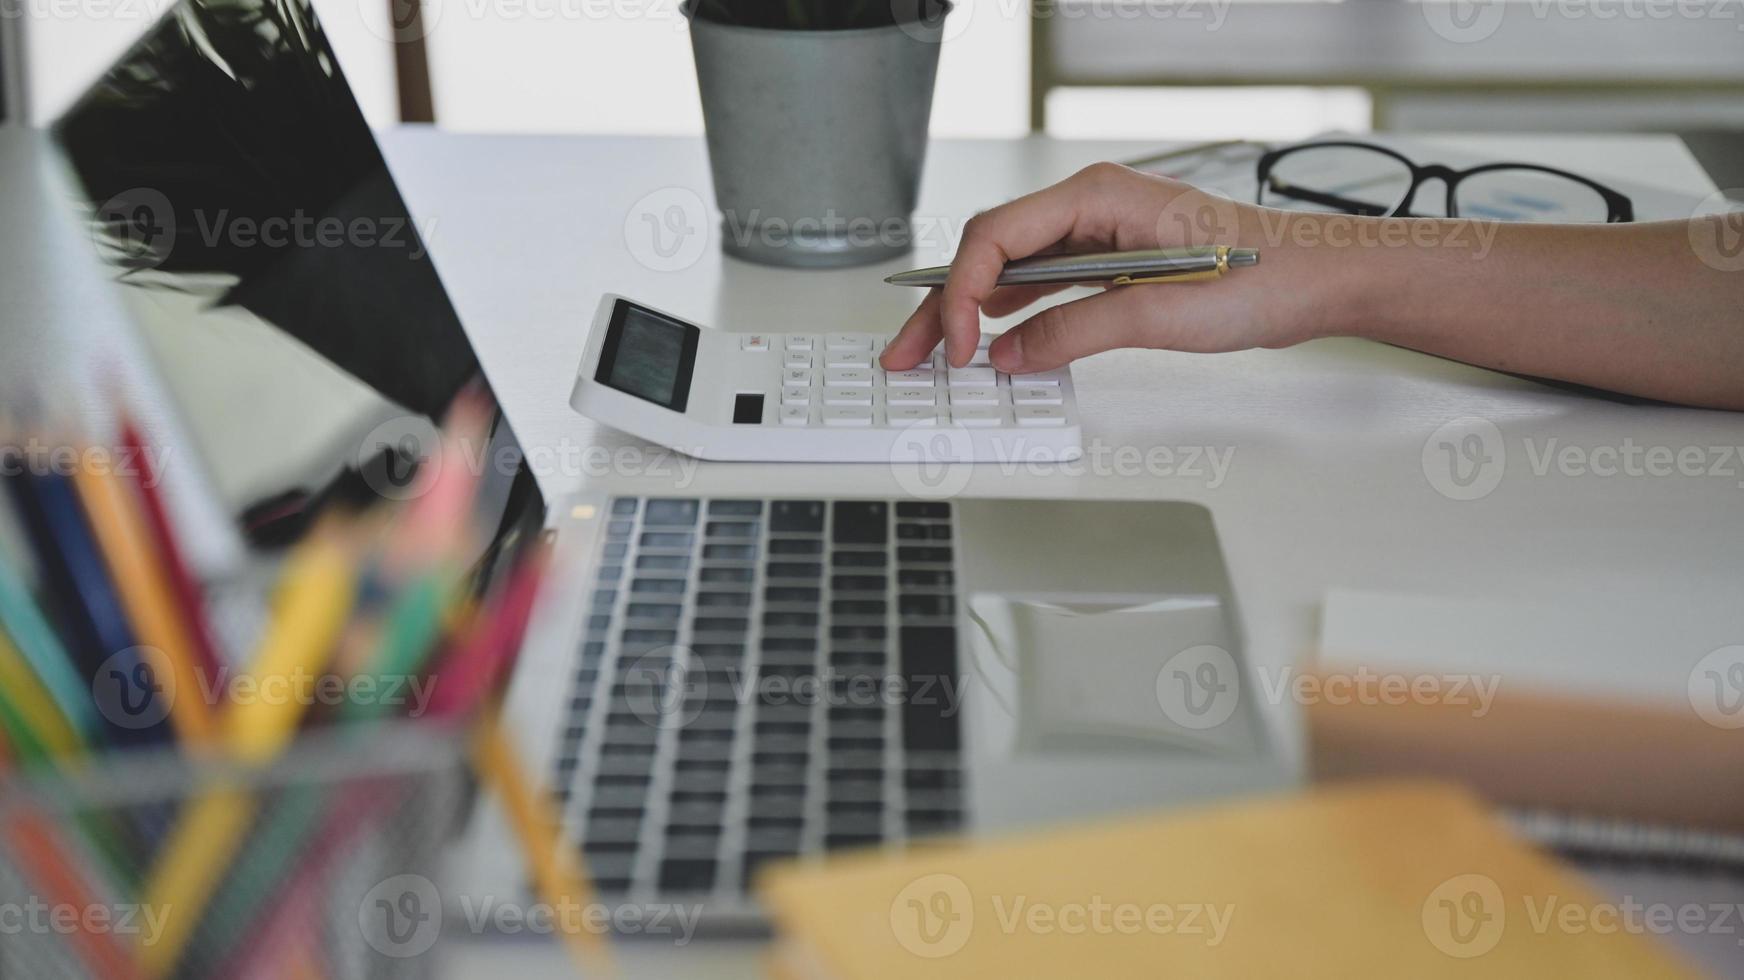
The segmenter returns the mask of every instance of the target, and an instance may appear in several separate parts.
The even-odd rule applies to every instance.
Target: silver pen
[[[1038,256],[1007,263],[997,282],[1003,285],[1081,283],[1107,283],[1111,285],[1198,281],[1218,278],[1230,269],[1255,266],[1259,261],[1258,249],[1223,246],[1203,246],[1121,252]],[[942,266],[899,273],[886,278],[887,283],[906,286],[935,287],[945,283],[950,267]]]

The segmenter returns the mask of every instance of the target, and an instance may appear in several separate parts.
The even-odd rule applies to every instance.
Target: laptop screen
[[[483,380],[481,367],[425,247],[426,237],[410,215],[307,0],[182,0],[75,105],[55,128],[56,141],[87,203],[95,236],[218,498],[255,546],[278,546],[295,539],[328,500],[390,496],[413,480],[418,459],[434,450],[433,427],[460,391]],[[544,506],[508,424],[499,419],[487,454],[481,498],[503,535],[540,524]]]

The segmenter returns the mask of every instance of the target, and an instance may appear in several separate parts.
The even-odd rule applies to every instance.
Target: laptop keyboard
[[[942,502],[612,499],[582,647],[552,782],[599,891],[623,899],[741,893],[761,863],[844,847],[879,846],[951,831],[962,823],[954,540],[951,506]]]

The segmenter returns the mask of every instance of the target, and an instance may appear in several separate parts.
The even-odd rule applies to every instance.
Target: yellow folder
[[[1264,978],[1537,978],[1688,977],[1696,974],[1659,945],[1633,905],[1594,891],[1547,856],[1515,839],[1479,801],[1457,788],[1423,783],[1387,782],[1069,828],[1030,837],[918,848],[903,855],[866,854],[770,869],[759,889],[780,934],[770,958],[771,974],[792,980],[918,978]]]

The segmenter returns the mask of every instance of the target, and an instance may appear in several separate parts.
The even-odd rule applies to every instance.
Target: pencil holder
[[[427,727],[371,727],[366,734],[339,729],[304,738],[269,767],[259,768],[150,751],[98,759],[74,770],[12,774],[0,783],[0,978],[54,978],[421,977],[430,975],[440,951],[442,912],[435,871],[468,789],[461,733],[435,734]]]

